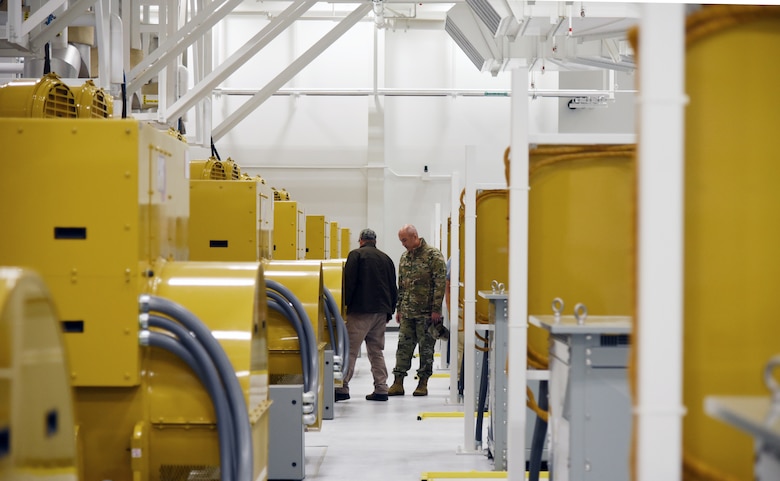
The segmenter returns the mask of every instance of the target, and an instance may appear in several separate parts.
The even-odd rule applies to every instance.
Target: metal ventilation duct
[[[467,4],[456,4],[447,13],[445,24],[445,30],[455,42],[480,71],[489,71],[495,76],[498,72],[502,62],[500,50],[484,24],[475,17],[473,12]]]
[[[512,37],[516,35],[519,28],[519,24],[516,20],[509,6],[505,0],[466,0],[466,3],[484,24],[494,37],[505,35]]]

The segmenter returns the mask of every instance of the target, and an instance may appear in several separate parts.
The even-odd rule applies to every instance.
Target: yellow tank
[[[551,302],[557,297],[564,300],[566,314],[572,314],[575,304],[584,303],[592,315],[632,315],[634,302],[633,270],[634,262],[634,186],[635,146],[541,146],[529,152],[530,168],[528,282],[528,315],[552,314]],[[546,366],[548,359],[548,339],[545,331],[529,325],[529,363],[538,367]]]
[[[780,76],[780,65],[767,60],[766,53],[780,49],[780,7],[719,5],[704,8],[687,18],[686,92],[690,100],[685,113],[685,228],[683,401],[687,412],[683,418],[684,480],[723,479],[753,479],[753,439],[703,412],[704,397],[712,395],[770,395],[762,382],[762,367],[778,350],[778,324],[776,318],[777,280],[780,276],[780,217],[776,212],[780,199],[780,168],[775,141],[780,114],[773,92]],[[723,65],[751,65],[749,72]],[[737,96],[728,97],[728,93],[739,91]]]
[[[68,362],[54,304],[42,279],[32,271],[10,267],[0,267],[0,394],[0,431],[3,435],[5,449],[0,460],[0,481],[26,480],[39,481],[55,479],[65,481],[78,481],[79,473],[72,391],[69,380]]]
[[[508,281],[508,190],[485,190],[477,192],[476,199],[476,290],[490,290],[492,281],[495,280],[506,285]],[[460,207],[460,280],[465,279],[465,218],[464,205]],[[476,300],[476,323],[489,323],[489,301],[477,295]],[[463,288],[460,288],[459,305],[463,303]],[[459,330],[463,332],[463,322],[459,322]]]

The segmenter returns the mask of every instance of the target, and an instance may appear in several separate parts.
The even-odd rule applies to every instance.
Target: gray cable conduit
[[[225,481],[231,481],[235,464],[232,454],[233,436],[233,429],[228,402],[215,368],[209,359],[201,359],[180,341],[182,337],[177,334],[178,338],[162,333],[145,330],[141,333],[147,333],[146,343],[143,336],[140,344],[164,349],[181,358],[196,374],[206,388],[213,403],[217,419],[217,426],[219,435],[220,457],[221,462],[220,471],[220,480]],[[157,321],[149,323],[151,327],[160,327]],[[199,346],[201,353],[205,354],[204,350]],[[172,324],[180,325],[168,320],[164,319]],[[207,368],[205,364],[211,364]]]
[[[298,298],[288,289],[278,282],[271,279],[266,279],[266,288],[277,292],[290,302],[301,321],[301,323],[306,332],[306,339],[311,353],[317,353],[318,349],[316,343],[316,339],[311,322],[303,306]],[[310,382],[315,390],[304,392],[303,397],[303,403],[313,405],[315,414],[317,410],[317,394],[316,390],[319,385],[319,373],[318,356],[312,355],[310,361]],[[316,416],[304,416],[306,424],[313,424],[316,420]]]
[[[226,453],[222,463],[227,466],[227,460],[231,460],[230,471],[230,476],[224,477],[227,481],[232,480],[231,476],[237,467],[238,460],[234,458],[232,446],[241,441],[235,437],[238,429],[233,425],[227,397],[225,393],[225,389],[214,364],[208,353],[193,335],[179,323],[160,316],[149,315],[149,326],[165,330],[177,337],[178,341],[193,357],[199,370],[195,370],[204,384],[215,403],[215,407],[221,446],[223,434],[228,443]]]
[[[341,378],[341,362],[340,351],[337,350],[337,341],[334,326],[335,321],[331,316],[329,307],[323,296],[323,302],[325,306],[324,311],[327,323],[329,335],[331,351],[334,353],[333,362],[334,374],[334,378],[339,379]],[[339,338],[340,336],[340,330],[339,332]]]
[[[235,481],[252,481],[253,475],[253,451],[251,430],[248,413],[242,390],[234,369],[224,350],[204,323],[193,314],[182,306],[170,300],[151,295],[141,295],[140,300],[140,308],[142,313],[153,312],[164,314],[179,322],[195,336],[207,351],[215,366],[223,382],[229,403],[236,432],[237,445],[235,446],[237,465]]]
[[[278,312],[288,320],[293,326],[299,339],[299,344],[299,346],[307,346],[309,343],[301,342],[300,340],[305,340],[306,335],[300,321],[297,316],[293,311],[291,306],[277,293],[269,290],[267,293],[268,300],[268,307]],[[304,390],[311,391],[310,376],[310,367],[309,358],[311,354],[308,349],[301,348],[300,351],[302,366]]]
[[[341,366],[342,373],[345,375],[350,361],[349,352],[349,337],[347,331],[346,324],[336,304],[335,300],[328,288],[324,288],[324,293],[326,300],[326,308],[328,308],[336,322],[337,327],[339,331],[338,340],[339,352],[342,359]]]

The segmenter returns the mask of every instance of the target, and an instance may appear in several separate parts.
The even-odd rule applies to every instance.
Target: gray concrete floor
[[[418,382],[413,378],[418,365],[418,358],[413,359],[410,375],[405,382],[406,395],[392,397],[386,402],[365,401],[365,396],[373,391],[373,382],[364,344],[357,362],[354,376],[350,383],[350,400],[334,403],[334,419],[323,421],[320,431],[305,432],[305,479],[321,481],[411,481],[443,479],[474,479],[480,475],[452,478],[457,473],[493,471],[493,463],[482,450],[464,449],[465,429],[463,417],[429,417],[427,413],[462,413],[463,405],[449,402],[449,371],[442,369],[441,358],[438,354],[434,361],[434,375],[429,381],[429,396],[414,398],[411,394]],[[398,332],[388,331],[386,335],[385,358],[391,383]],[[488,438],[483,433],[484,447]],[[448,473],[438,478],[436,473]]]

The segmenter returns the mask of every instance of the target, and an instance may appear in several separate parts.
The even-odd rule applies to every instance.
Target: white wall
[[[273,96],[216,143],[221,158],[233,157],[246,173],[262,175],[270,185],[290,191],[292,198],[302,203],[307,213],[324,215],[356,233],[367,225],[378,232],[378,246],[397,260],[403,250],[397,239],[398,228],[406,223],[413,223],[427,240],[433,241],[435,204],[439,203],[444,221],[449,216],[451,187],[447,176],[458,170],[463,184],[466,146],[477,145],[479,183],[504,183],[503,153],[509,144],[510,97],[457,95],[475,89],[490,92],[509,92],[510,73],[493,76],[479,72],[442,29],[378,30],[375,56],[375,24],[368,19],[356,25],[282,88],[313,90],[399,89],[416,92],[446,89],[451,96],[385,95]],[[336,24],[332,21],[303,20],[297,22],[232,76],[223,87],[259,90]],[[230,15],[215,34],[216,66],[268,22],[263,15]],[[531,132],[557,132],[560,112],[558,98],[538,98],[531,100]],[[215,127],[250,97],[221,95],[213,101]],[[536,89],[557,89],[558,72],[548,72],[533,78]],[[423,178],[425,165],[431,177]]]

